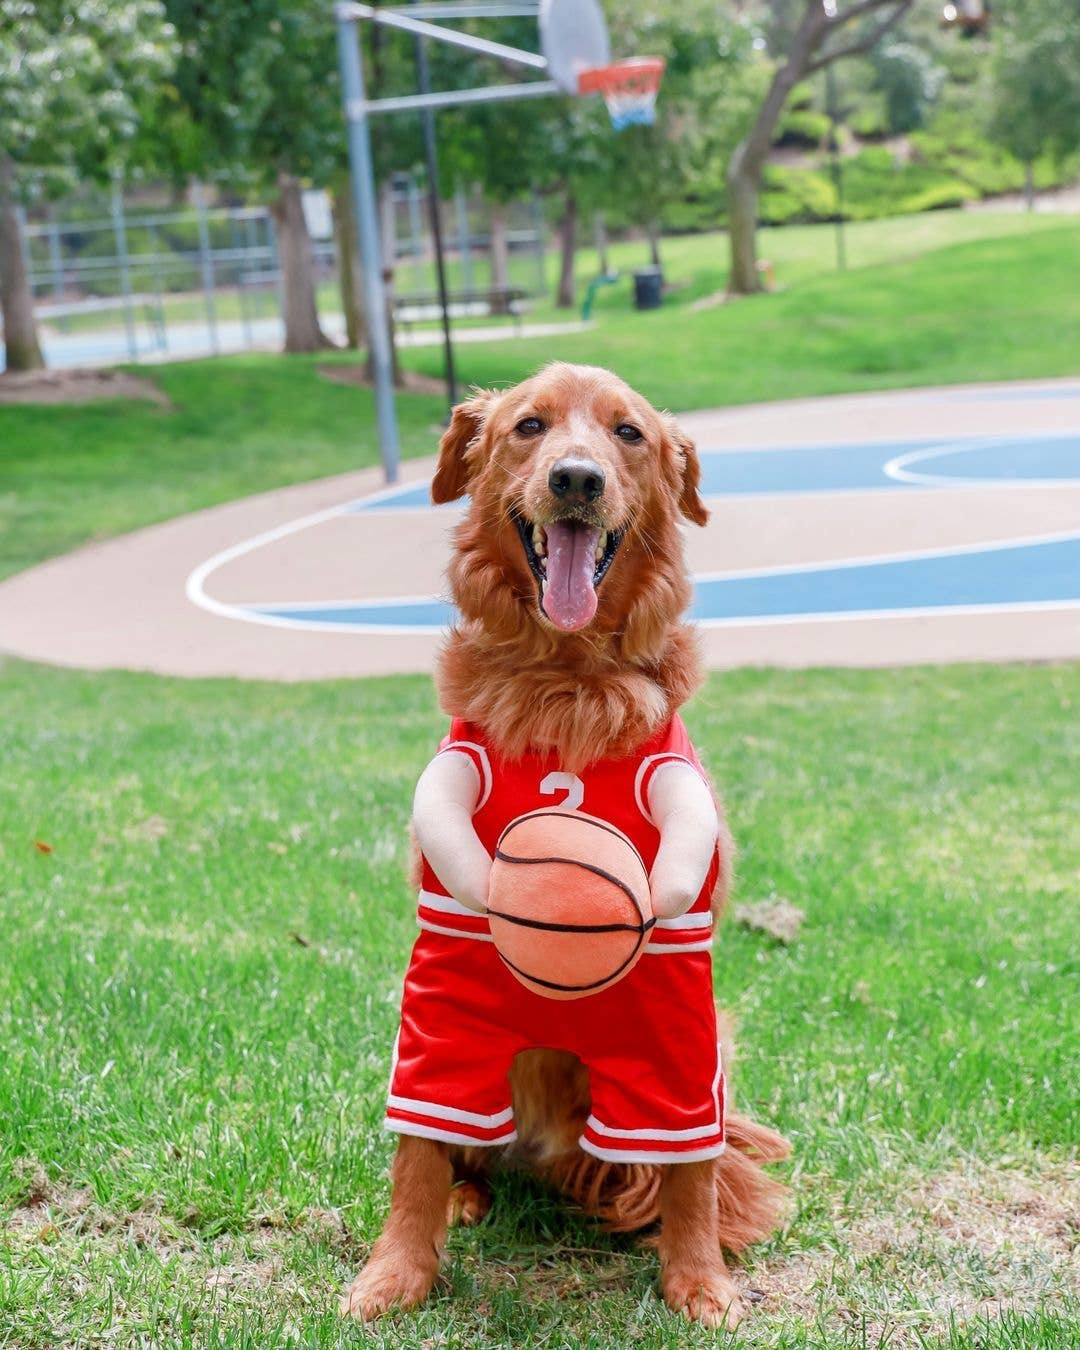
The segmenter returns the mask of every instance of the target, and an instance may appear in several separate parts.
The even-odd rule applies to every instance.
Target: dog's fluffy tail
[[[771,1234],[780,1222],[787,1188],[765,1172],[764,1165],[788,1157],[790,1144],[779,1134],[736,1113],[728,1113],[725,1124],[728,1147],[714,1162],[719,1207],[721,1246],[735,1253]],[[628,1232],[646,1228],[659,1220],[659,1197],[662,1169],[659,1165],[604,1162],[580,1150],[553,1158],[543,1169],[548,1181],[611,1232]]]

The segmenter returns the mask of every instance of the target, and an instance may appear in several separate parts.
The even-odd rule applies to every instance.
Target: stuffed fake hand
[[[414,797],[413,824],[421,850],[448,893],[462,904],[481,913],[485,912],[488,893],[491,859],[476,833],[472,821],[481,790],[478,773],[470,758],[460,753],[441,753],[432,760],[419,779]]]
[[[662,837],[650,877],[650,889],[653,913],[658,918],[674,918],[687,911],[700,893],[713,858],[719,831],[717,811],[711,792],[701,777],[689,764],[675,761],[660,766],[655,772],[649,786],[649,809]]]

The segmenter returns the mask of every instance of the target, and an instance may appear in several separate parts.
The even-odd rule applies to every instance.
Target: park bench
[[[469,317],[486,314],[494,316],[508,314],[513,318],[516,332],[520,333],[524,302],[530,294],[522,287],[485,287],[455,290],[448,293],[448,311],[452,317]],[[439,319],[442,313],[439,296],[435,293],[425,294],[414,293],[394,297],[391,303],[395,321],[408,331],[412,324]]]

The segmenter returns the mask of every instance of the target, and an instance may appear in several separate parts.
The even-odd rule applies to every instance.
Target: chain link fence
[[[266,205],[236,205],[196,189],[180,204],[149,188],[124,194],[118,186],[107,196],[85,196],[21,213],[22,235],[43,351],[51,368],[140,362],[279,348],[283,341],[281,275],[274,218]],[[393,251],[395,310],[414,342],[427,340],[426,327],[437,319],[434,260],[422,187],[410,174],[397,174],[384,191],[381,221],[385,252]],[[489,312],[478,292],[492,285],[490,209],[478,195],[461,192],[441,209],[454,311],[463,316]],[[330,198],[317,190],[304,194],[321,323],[330,338],[344,342],[345,326],[339,290],[337,249]],[[545,294],[546,229],[542,204],[536,194],[509,207],[506,232],[510,283],[529,301]]]

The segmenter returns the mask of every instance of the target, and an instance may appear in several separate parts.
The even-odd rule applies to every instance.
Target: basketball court
[[[687,559],[695,580],[692,611],[709,665],[881,665],[946,661],[1080,658],[1080,382],[1061,381],[849,396],[688,413],[679,419],[701,448],[710,523],[685,529]],[[452,531],[466,504],[435,508],[427,502],[431,457],[404,462],[401,483],[385,489],[380,471],[368,470],[289,488],[195,514],[54,560],[0,584],[0,647],[29,659],[89,668],[121,667],[175,674],[299,680],[432,670],[444,626],[454,618],[443,582]]]

